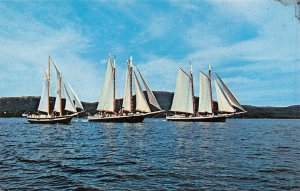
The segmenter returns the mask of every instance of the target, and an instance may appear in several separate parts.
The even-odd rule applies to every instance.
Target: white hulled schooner
[[[246,111],[237,100],[223,81],[216,73],[217,79],[214,79],[217,97],[218,105],[218,109],[216,112],[215,109],[212,94],[212,72],[210,64],[208,74],[208,75],[200,71],[200,88],[199,103],[197,111],[196,110],[194,91],[194,87],[192,70],[192,66],[190,66],[190,75],[186,72],[179,66],[178,73],[175,91],[172,104],[170,111],[176,114],[172,116],[167,116],[166,119],[170,121],[178,121],[213,122],[224,122],[229,117],[246,113]]]
[[[97,108],[97,112],[95,115],[87,117],[89,122],[129,122],[127,123],[141,122],[148,116],[153,115],[164,112],[159,105],[153,93],[143,77],[139,71],[138,71],[146,90],[149,101],[149,103],[158,109],[158,111],[151,112],[149,105],[140,84],[136,74],[133,70],[132,57],[130,57],[129,61],[126,66],[126,73],[125,88],[122,106],[121,110],[117,112],[116,103],[116,65],[115,60],[109,55],[107,66],[106,73],[100,97]],[[135,110],[133,107],[133,81],[135,88],[136,95]]]
[[[67,82],[63,80],[62,75],[57,66],[49,56],[48,63],[48,68],[45,73],[45,77],[43,89],[38,108],[38,114],[32,114],[27,116],[28,122],[32,123],[51,124],[61,123],[66,124],[70,123],[73,117],[79,113],[77,110],[83,111],[84,109],[78,97],[72,88]],[[51,63],[52,63],[56,72],[57,79],[56,88],[56,97],[55,101],[54,108],[51,113],[50,100],[50,67]],[[65,99],[65,103],[63,108],[63,98]]]

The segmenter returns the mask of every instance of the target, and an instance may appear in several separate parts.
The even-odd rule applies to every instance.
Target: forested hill
[[[37,109],[40,97],[30,96],[25,96],[21,97],[4,97],[0,98],[0,117],[21,117],[23,113],[27,112],[31,113],[36,111]],[[243,106],[247,111],[247,113],[240,117],[251,118],[282,118],[286,119],[289,118],[296,119],[300,119],[300,105],[296,105],[285,107],[261,107],[257,106],[243,105]],[[173,93],[168,92],[154,91],[154,94],[162,108],[168,112],[171,106],[173,95]],[[83,105],[87,113],[94,113],[97,106],[97,102],[90,103],[82,102]],[[117,109],[120,109],[122,102],[120,98],[117,102]],[[51,98],[51,106],[53,109],[54,105],[55,98]],[[198,98],[196,98],[196,106],[198,103]],[[214,104],[217,106],[217,103]]]

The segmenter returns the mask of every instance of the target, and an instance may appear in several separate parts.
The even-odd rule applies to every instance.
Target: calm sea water
[[[0,189],[5,190],[300,190],[300,120],[239,119],[230,119],[225,123],[181,123],[167,122],[162,119],[148,119],[142,124],[112,124],[90,123],[83,119],[75,119],[71,125],[37,125],[27,124],[26,119],[12,118],[10,119],[0,119]]]

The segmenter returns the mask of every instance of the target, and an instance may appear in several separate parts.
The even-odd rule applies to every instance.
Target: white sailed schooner
[[[171,116],[167,116],[166,119],[170,121],[178,121],[213,122],[224,122],[229,117],[241,114],[246,112],[245,110],[237,100],[219,76],[216,73],[217,79],[214,80],[217,95],[218,105],[218,109],[216,112],[214,109],[214,104],[212,96],[212,70],[209,64],[209,70],[208,75],[200,71],[200,90],[198,110],[196,112],[193,80],[192,69],[192,65],[189,74],[179,67],[175,91],[172,104],[170,111],[175,112],[175,115]]]
[[[143,122],[144,118],[150,115],[154,115],[159,113],[164,112],[159,105],[154,95],[149,86],[144,79],[139,71],[138,71],[147,92],[148,99],[150,104],[157,108],[160,111],[151,112],[150,108],[139,82],[136,74],[133,70],[132,57],[130,57],[129,62],[126,67],[125,91],[121,110],[117,112],[116,103],[116,66],[115,59],[112,59],[110,55],[108,59],[106,74],[102,89],[99,102],[97,108],[98,113],[92,116],[88,116],[88,121],[93,122],[126,122],[130,123],[139,122]],[[134,78],[134,82],[136,94],[136,98],[135,109],[133,107],[133,93],[132,86],[133,88],[132,78]]]
[[[62,74],[58,69],[56,65],[53,61],[49,56],[48,64],[48,68],[45,74],[45,79],[43,89],[38,108],[38,114],[32,114],[27,116],[28,121],[31,123],[38,123],[51,124],[62,123],[67,124],[71,122],[72,118],[78,114],[77,109],[83,111],[84,109],[78,97],[72,88],[67,82],[63,80]],[[50,106],[50,64],[52,63],[55,69],[57,77],[56,96],[54,108],[52,112]],[[62,98],[65,98],[65,104],[64,109]]]

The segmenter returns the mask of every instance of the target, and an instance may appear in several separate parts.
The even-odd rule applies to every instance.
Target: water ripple
[[[231,119],[224,123],[172,123],[159,119],[147,119],[145,123],[137,124],[113,124],[89,123],[81,119],[77,119],[70,125],[33,125],[26,123],[25,119],[0,119],[0,190],[62,190],[85,191],[114,190],[300,190],[300,128],[300,120],[236,119]]]

